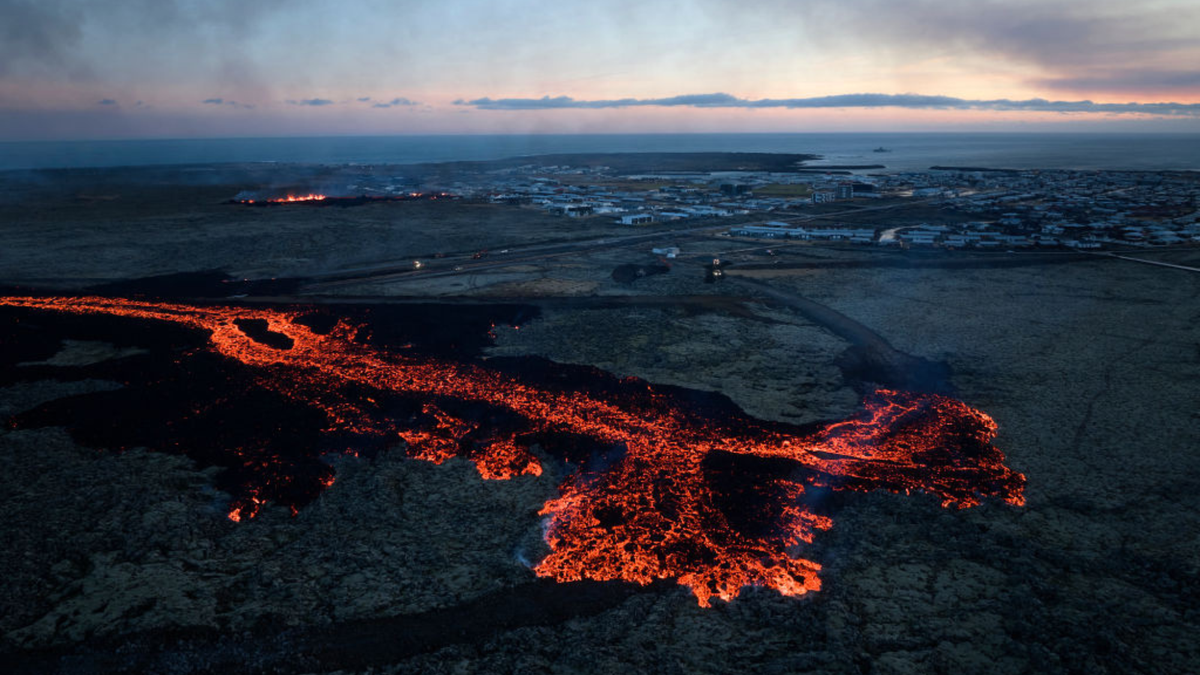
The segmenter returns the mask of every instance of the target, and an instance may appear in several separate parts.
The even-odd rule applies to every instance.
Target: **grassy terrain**
[[[798,198],[811,196],[812,192],[811,186],[804,184],[771,184],[764,186],[755,188],[753,192],[756,196],[767,197],[794,197]]]
[[[680,181],[648,180],[636,180],[616,178],[608,178],[589,175],[572,176],[568,175],[554,175],[553,178],[562,184],[567,185],[590,186],[610,190],[635,192],[640,191],[654,191],[662,188],[680,184]]]

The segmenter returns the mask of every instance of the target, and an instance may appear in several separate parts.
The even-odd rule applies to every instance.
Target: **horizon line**
[[[1200,136],[1200,131],[1142,130],[1121,129],[1104,131],[1092,130],[957,130],[937,131],[921,130],[805,131],[709,131],[687,132],[635,131],[601,132],[542,132],[538,131],[506,132],[374,133],[335,133],[234,136],[230,135],[141,137],[137,136],[105,138],[82,138],[0,139],[0,143],[11,144],[66,143],[92,143],[210,141],[341,139],[391,138],[534,137],[679,136],[825,136],[880,135],[912,136],[925,135],[951,136],[984,135],[1075,136]]]

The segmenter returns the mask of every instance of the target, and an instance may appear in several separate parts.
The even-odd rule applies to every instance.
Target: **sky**
[[[1200,133],[1200,2],[1190,0],[713,0],[438,0],[0,0],[0,140],[484,133],[980,131],[1096,131]]]

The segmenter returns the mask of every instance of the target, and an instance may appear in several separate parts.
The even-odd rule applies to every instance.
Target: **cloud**
[[[1200,103],[1157,102],[1153,103],[1097,103],[1089,100],[1075,101],[1053,101],[1039,98],[1022,100],[999,99],[983,100],[934,95],[865,93],[803,98],[775,99],[745,99],[722,93],[715,93],[644,99],[629,98],[600,100],[579,100],[566,96],[534,98],[523,98],[456,100],[453,104],[487,110],[606,109],[636,107],[758,108],[815,109],[828,108],[883,108],[892,107],[916,109],[961,109],[1074,113],[1127,113],[1169,116],[1200,116]]]
[[[1200,4],[1192,0],[1150,0],[1135,4],[1120,0],[832,0],[691,0],[713,22],[724,21],[733,33],[761,35],[763,40],[778,39],[787,25],[795,35],[795,47],[780,46],[781,58],[805,54],[847,65],[848,76],[881,82],[885,77],[904,89],[924,87],[919,78],[953,78],[975,90],[969,83],[1000,79],[1021,80],[1039,94],[1115,97],[1137,93],[1163,97],[1165,92],[1179,92],[1178,97],[1193,101],[1199,87],[1188,73],[1157,72],[1200,63]],[[1158,87],[1136,81],[1142,74],[1162,81]]]
[[[302,99],[296,100],[290,99],[286,102],[291,105],[317,107],[332,105],[335,103],[329,99],[317,98],[312,98],[308,99]]]
[[[754,105],[754,102],[740,99],[725,93],[686,95],[665,98],[647,99],[628,98],[604,100],[579,100],[566,96],[549,97],[545,96],[539,99],[527,99],[515,98],[494,100],[489,98],[483,98],[466,101],[461,99],[454,101],[454,105],[462,105],[491,110],[526,110],[571,108],[592,109],[655,106],[670,107],[679,106],[702,107],[766,107]]]
[[[0,16],[3,20],[0,24],[0,74],[4,74],[18,66],[62,67],[69,64],[72,59],[72,53],[83,37],[78,12],[35,0],[0,0]]]
[[[15,73],[61,78],[68,81],[89,80],[114,67],[128,68],[133,64],[141,72],[162,72],[160,65],[173,62],[171,58],[146,58],[148,54],[166,54],[189,53],[196,57],[191,62],[202,62],[201,54],[212,47],[207,35],[214,34],[226,36],[226,47],[248,43],[250,37],[284,12],[294,12],[293,3],[286,0],[208,0],[201,2],[186,0],[108,0],[104,2],[86,2],[78,0],[0,0],[0,75]],[[103,45],[102,51],[97,51],[96,45]]]
[[[96,105],[107,106],[115,106],[119,104],[116,100],[109,98],[105,98],[98,101]]]
[[[908,0],[899,3],[894,0],[807,0],[801,4],[792,0],[695,0],[713,15],[734,10],[756,16],[762,29],[795,24],[809,39],[825,47],[842,49],[848,40],[856,48],[891,52],[899,56],[926,55],[972,55],[1035,64],[1053,72],[1160,62],[1164,56],[1182,49],[1194,49],[1200,34],[1200,7],[1193,3],[1162,0],[1131,4],[1123,0]]]
[[[1085,72],[1073,77],[1046,78],[1033,81],[1035,85],[1050,89],[1064,91],[1147,92],[1160,92],[1179,89],[1184,94],[1191,94],[1200,89],[1200,71],[1125,70],[1115,71]]]
[[[371,101],[371,97],[367,96],[363,97],[360,97],[356,99],[359,102],[367,102]]]
[[[202,101],[202,104],[211,105],[225,105],[245,109],[253,109],[255,106],[251,104],[246,104],[233,100],[228,100],[218,97],[214,98],[209,98]]]
[[[410,100],[410,99],[402,97],[397,97],[385,103],[375,103],[372,107],[377,108],[408,107],[421,105],[419,102]]]

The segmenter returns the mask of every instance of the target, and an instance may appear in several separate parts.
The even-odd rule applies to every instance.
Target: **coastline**
[[[830,133],[522,135],[181,139],[69,141],[0,140],[0,170],[50,168],[69,166],[92,167],[256,162],[335,164],[406,164],[513,159],[540,155],[627,152],[730,152],[815,154],[823,156],[832,164],[887,164],[891,170],[924,170],[931,165],[1061,169],[1200,170],[1200,134],[946,133],[908,133]],[[884,158],[874,154],[872,149],[883,145],[893,150]]]

